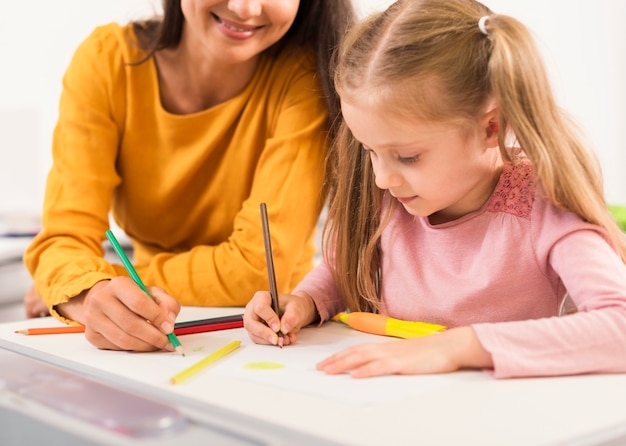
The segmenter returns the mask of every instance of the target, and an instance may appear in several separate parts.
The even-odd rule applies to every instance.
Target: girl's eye
[[[406,157],[400,157],[398,158],[401,163],[407,164],[411,164],[417,162],[419,159],[419,155],[414,155],[416,156]]]

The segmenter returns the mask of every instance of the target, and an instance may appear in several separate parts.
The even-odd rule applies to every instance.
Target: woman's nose
[[[261,14],[262,8],[262,2],[259,0],[229,0],[228,5],[229,9],[239,16],[240,18],[245,19],[258,16]]]

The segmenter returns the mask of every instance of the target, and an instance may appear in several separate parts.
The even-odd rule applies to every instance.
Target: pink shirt
[[[472,325],[481,343],[493,356],[495,377],[547,376],[597,372],[626,372],[626,266],[597,227],[584,222],[572,213],[559,211],[535,189],[529,164],[506,165],[492,196],[481,209],[454,221],[434,226],[425,218],[413,217],[399,205],[382,237],[382,313],[398,319],[433,322],[450,327]],[[295,290],[306,292],[313,297],[323,322],[345,308],[326,263],[322,263],[305,277]],[[579,310],[576,314],[559,317],[560,307],[567,292]]]

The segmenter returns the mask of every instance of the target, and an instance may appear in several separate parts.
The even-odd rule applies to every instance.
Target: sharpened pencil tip
[[[278,344],[279,348],[281,348],[282,349],[284,344],[283,337],[284,336],[279,336],[278,340]]]
[[[180,354],[184,357],[185,355],[184,351],[182,347],[183,346],[179,346],[177,347],[176,347],[175,351]]]

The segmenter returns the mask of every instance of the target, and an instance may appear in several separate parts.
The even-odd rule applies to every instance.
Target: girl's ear
[[[493,147],[497,146],[498,142],[499,120],[498,108],[494,107],[487,112],[484,116],[482,122],[482,127],[484,130],[485,141],[486,147]]]

